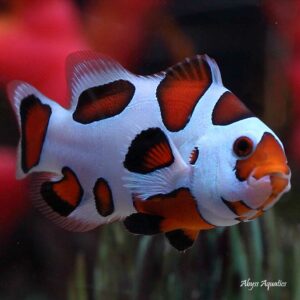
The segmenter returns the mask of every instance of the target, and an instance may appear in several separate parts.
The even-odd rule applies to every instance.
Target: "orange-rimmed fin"
[[[103,178],[98,178],[95,184],[93,191],[96,203],[96,208],[100,215],[105,217],[111,215],[114,211],[114,205],[112,193],[111,189],[107,181]]]
[[[212,123],[215,125],[228,125],[243,119],[249,118],[254,116],[252,112],[231,92],[227,91],[220,98],[216,104],[213,110],[212,115]]]
[[[68,167],[63,167],[62,172],[63,176],[61,180],[54,182],[49,181],[45,182],[41,185],[41,194],[43,198],[50,207],[57,213],[62,216],[67,216],[75,210],[79,205],[83,195],[83,190],[77,177],[75,173]]]
[[[50,106],[46,104],[43,104],[37,96],[32,94],[23,99],[20,105],[21,133],[21,166],[24,173],[27,173],[30,169],[39,164],[41,154],[49,122],[50,117],[52,112]]]
[[[85,90],[80,94],[76,108],[73,114],[73,119],[78,122],[84,124],[90,124],[90,123],[112,117],[121,113],[127,106],[130,102],[134,95],[135,91],[135,87],[132,83],[127,80],[121,80],[121,79],[103,85],[97,86],[92,87]]]
[[[175,248],[180,251],[184,251],[191,247],[193,244],[198,235],[199,231],[195,230],[191,230],[180,229],[176,230],[165,233],[165,235],[171,245]]]
[[[170,166],[174,162],[174,158],[171,147],[169,143],[168,139],[164,133],[160,128],[150,128],[143,131],[135,137],[130,146],[126,155],[124,163],[124,167],[129,171],[137,173],[146,174],[162,168]]]
[[[210,68],[203,56],[199,55],[191,59],[187,59],[183,62],[177,64],[167,70],[164,78],[158,86],[156,93],[160,108],[163,122],[168,130],[174,132],[182,130],[188,123],[198,102],[212,83],[212,76]]]

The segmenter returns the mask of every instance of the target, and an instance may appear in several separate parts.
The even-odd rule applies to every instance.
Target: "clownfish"
[[[282,143],[272,130],[261,121],[230,91],[223,86],[220,72],[216,62],[205,54],[189,58],[155,75],[141,76],[129,72],[114,60],[89,51],[73,53],[67,58],[67,75],[71,104],[69,109],[63,108],[27,83],[15,81],[9,85],[8,94],[13,103],[20,129],[17,177],[21,178],[37,172],[34,199],[40,209],[57,224],[71,231],[87,231],[103,224],[119,220],[124,222],[125,227],[132,233],[148,235],[164,233],[171,245],[181,251],[191,247],[199,232],[221,226],[229,226],[255,219],[275,204],[283,194],[289,191],[291,173]]]

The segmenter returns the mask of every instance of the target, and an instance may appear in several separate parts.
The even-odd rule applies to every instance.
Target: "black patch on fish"
[[[165,233],[165,235],[171,245],[180,251],[183,251],[189,248],[193,245],[194,241],[186,235],[185,234],[183,230],[177,229],[179,230],[176,230]]]
[[[160,228],[160,224],[164,218],[160,216],[142,213],[134,213],[126,218],[124,221],[124,224],[128,231],[135,234],[152,235],[157,234],[161,232]]]
[[[81,93],[78,100],[77,106],[73,114],[73,119],[78,122],[84,124],[88,124],[93,122],[98,121],[115,116],[119,114],[125,109],[132,99],[134,95],[135,91],[135,86],[130,82],[126,80],[116,80],[116,81],[99,86],[89,88]]]
[[[160,169],[170,166],[174,161],[174,157],[168,140],[166,136],[163,131],[159,128],[151,128],[144,130],[138,134],[132,142],[129,148],[123,164],[125,168],[132,172],[146,174],[154,171]]]

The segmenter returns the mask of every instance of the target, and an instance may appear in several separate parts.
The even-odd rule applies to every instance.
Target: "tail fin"
[[[31,170],[33,168],[39,164],[44,142],[47,132],[49,122],[52,111],[49,100],[32,86],[26,83],[18,81],[13,81],[8,86],[8,95],[13,106],[19,123],[20,135],[21,135],[18,150],[18,157],[17,178],[22,178],[28,174]]]

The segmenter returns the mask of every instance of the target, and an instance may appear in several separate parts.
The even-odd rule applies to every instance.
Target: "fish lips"
[[[268,209],[276,203],[282,195],[290,190],[291,186],[290,181],[291,175],[291,171],[287,165],[276,165],[272,166],[263,166],[255,168],[247,179],[247,183],[251,189],[263,189],[271,187],[271,191],[268,197],[261,199],[255,199],[255,201],[247,201],[250,206],[256,209],[259,209],[264,211]]]

